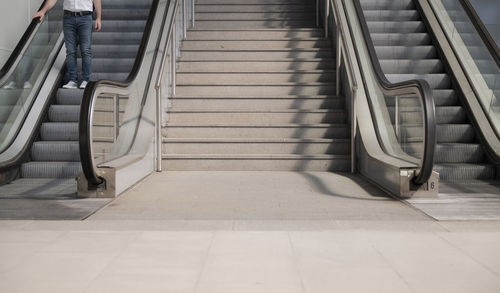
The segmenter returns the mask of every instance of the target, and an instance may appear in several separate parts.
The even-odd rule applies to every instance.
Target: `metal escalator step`
[[[414,33],[410,34],[402,33],[372,33],[371,36],[374,46],[408,46],[427,45],[431,45],[432,43],[429,33]]]
[[[21,176],[24,178],[74,178],[82,170],[80,162],[29,162],[21,165]]]
[[[475,131],[473,127],[469,124],[438,124],[436,127],[436,135],[438,143],[470,143],[475,141]],[[416,138],[417,141],[420,141],[423,136],[423,125],[420,123],[416,124],[402,125],[400,127],[401,136],[409,139]]]
[[[375,46],[376,53],[379,59],[408,59],[412,60],[417,59],[437,59],[437,52],[434,46]]]
[[[445,163],[481,163],[485,159],[485,155],[481,145],[477,144],[448,143],[443,144],[436,144],[436,151],[434,159],[436,164]]]
[[[101,45],[95,44],[92,49],[93,58],[135,58],[139,48],[139,45],[133,44],[135,45]]]
[[[394,59],[392,60],[386,59],[384,60],[380,60],[383,72],[387,74],[420,74],[439,73],[443,72],[443,66],[442,62],[438,59],[409,60],[399,59]]]
[[[104,80],[121,81],[125,81],[129,75],[129,73],[125,73],[121,72],[122,73],[112,72],[93,72],[91,76],[91,80]]]
[[[143,34],[142,32],[94,32],[92,36],[92,44],[94,45],[101,44],[99,45],[106,44],[140,44]]]
[[[79,139],[78,130],[78,122],[46,122],[41,124],[40,133],[41,139],[45,141],[76,141]]]
[[[65,89],[61,88],[57,90],[56,97],[56,103],[60,105],[80,105],[82,98],[83,94],[83,90],[81,89]]]
[[[436,107],[436,119],[438,124],[462,124],[467,122],[467,116],[466,112],[464,108],[460,106],[447,106],[443,107]],[[399,112],[398,116],[399,118],[399,122],[405,124],[409,124],[422,123],[423,119],[422,114],[423,116],[422,109],[420,106],[415,107],[414,105],[410,106],[405,106],[400,103],[398,108]],[[389,114],[393,123],[395,118],[394,115],[395,108],[392,104],[388,109]]]
[[[126,73],[130,72],[136,59],[132,58],[92,58],[92,72],[99,72],[122,73]],[[78,65],[81,69],[81,59],[78,59]]]
[[[113,20],[102,20],[102,28],[101,32],[143,32],[146,24],[146,20],[119,20],[121,21]]]
[[[80,161],[79,150],[79,145],[77,141],[73,142],[61,141],[38,141],[33,144],[31,151],[31,156],[33,161],[63,161],[76,162]]]
[[[465,110],[462,106],[439,106],[441,107],[436,107],[436,119],[438,124],[460,124],[467,123],[468,121],[467,114]]]
[[[51,105],[48,112],[49,121],[54,122],[78,122],[80,113],[80,106],[78,105]]]
[[[367,21],[367,23],[370,33],[406,33],[410,34],[413,33],[425,33],[426,29],[424,23],[421,21]]]
[[[360,0],[361,5],[363,8],[363,10],[371,10],[390,9],[394,10],[409,9],[415,9],[416,7],[413,1],[411,0],[400,0],[396,1],[392,0],[379,0],[375,1],[371,0]]]
[[[386,74],[387,79],[394,83],[417,79],[422,79],[427,81],[432,89],[445,89],[451,87],[451,82],[448,74],[442,73],[436,74]]]
[[[409,21],[420,20],[420,16],[416,10],[387,10],[381,9],[379,10],[368,10],[364,11],[364,16],[367,21],[392,21],[396,20],[401,21]]]
[[[440,180],[445,181],[452,181],[477,180],[491,180],[495,178],[496,173],[496,169],[494,165],[486,164],[473,164],[459,163],[455,164],[450,163],[446,164],[435,164],[434,169],[436,171],[439,173]]]

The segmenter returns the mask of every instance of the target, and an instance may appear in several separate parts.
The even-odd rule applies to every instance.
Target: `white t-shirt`
[[[73,11],[71,12],[89,11],[93,11],[93,0],[64,0],[63,7],[64,10]]]

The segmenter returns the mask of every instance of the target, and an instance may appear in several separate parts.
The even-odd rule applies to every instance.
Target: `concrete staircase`
[[[322,30],[315,28],[315,2],[302,0],[198,0],[196,4],[196,26],[188,31],[187,39],[182,44],[180,61],[176,77],[177,82],[176,95],[172,100],[163,148],[163,167],[167,170],[262,170],[285,171],[348,171],[350,164],[350,132],[344,98],[335,96],[335,55],[329,40],[324,39]]]

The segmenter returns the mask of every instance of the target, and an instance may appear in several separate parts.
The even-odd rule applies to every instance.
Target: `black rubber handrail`
[[[458,0],[477,31],[479,35],[489,51],[491,55],[495,61],[497,66],[500,67],[500,50],[497,44],[480,18],[470,2],[467,0]]]
[[[431,89],[427,81],[419,79],[405,81],[396,83],[392,83],[388,80],[383,72],[370,34],[365,16],[359,0],[353,0],[354,4],[359,21],[366,44],[371,63],[374,70],[377,81],[384,90],[390,94],[390,92],[400,91],[402,89],[417,89],[421,94],[425,128],[424,131],[424,148],[422,158],[422,162],[420,170],[416,177],[411,181],[416,185],[422,185],[428,181],[432,173],[434,165],[434,156],[436,144],[436,129],[435,106]]]
[[[90,134],[91,129],[92,111],[91,107],[97,88],[102,85],[107,85],[119,88],[127,88],[136,78],[146,53],[146,48],[150,38],[152,27],[159,3],[159,0],[153,0],[139,49],[136,56],[134,64],[130,73],[124,82],[120,82],[108,80],[90,81],[84,91],[81,105],[79,125],[79,142],[80,156],[83,172],[89,184],[89,188],[93,186],[97,186],[103,183],[104,179],[97,175],[95,168],[91,150],[92,138]],[[145,96],[147,93],[147,87],[144,94]],[[168,8],[171,1],[167,5]],[[153,71],[153,67],[149,70]]]
[[[14,49],[5,63],[0,70],[0,80],[3,80],[12,68],[22,56],[22,53],[29,44],[28,42],[35,31],[37,27],[40,23],[40,17],[38,17],[33,19]],[[44,1],[38,10],[39,12],[45,4],[46,0]]]

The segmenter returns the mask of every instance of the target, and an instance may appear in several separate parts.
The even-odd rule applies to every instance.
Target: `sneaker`
[[[82,82],[79,87],[81,88],[79,89],[85,89],[86,85],[87,87],[88,82],[86,81],[82,81]]]
[[[1,88],[8,89],[12,89],[16,88],[16,84],[15,81],[11,81],[9,82]]]
[[[68,89],[74,89],[78,88],[78,84],[74,81],[69,81],[67,84],[63,85],[63,88]]]
[[[24,83],[23,88],[26,89],[31,89],[32,87],[31,83],[27,81],[25,82]]]

